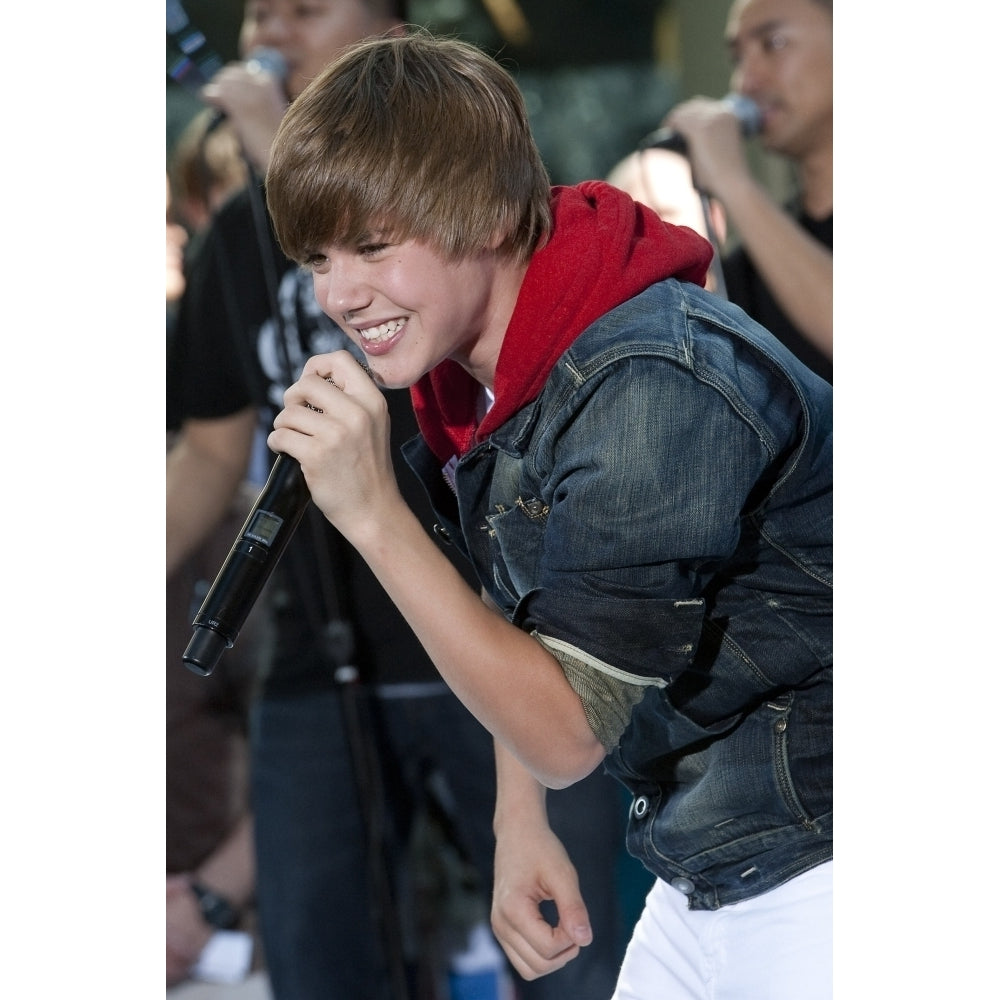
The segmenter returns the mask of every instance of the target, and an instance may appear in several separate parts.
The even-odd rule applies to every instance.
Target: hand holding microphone
[[[168,66],[168,76],[218,110],[208,128],[209,133],[227,119],[231,120],[246,155],[256,169],[263,173],[266,169],[272,141],[288,104],[289,95],[286,89],[289,67],[282,53],[273,48],[257,47],[249,52],[245,61],[226,64],[198,28],[189,18],[181,0],[166,0],[166,35],[176,54]]]
[[[336,500],[349,497],[348,508],[368,507],[358,494],[359,481],[369,497],[384,491],[386,483],[395,484],[388,448],[388,416],[384,397],[372,383],[375,377],[346,350],[309,359],[302,376],[285,394],[286,408],[279,416],[268,442],[278,448],[287,443],[288,451],[280,451],[267,481],[193,621],[194,632],[182,658],[189,669],[204,676],[211,674],[225,650],[233,646],[248,616],[312,500],[299,460],[292,456],[292,450],[323,472],[316,474],[319,504],[328,516],[337,508]]]
[[[244,62],[229,63],[216,73],[200,92],[201,98],[218,110],[210,130],[225,120],[230,121],[235,129],[245,153],[256,169],[262,173],[266,170],[271,144],[288,104],[288,97],[285,86],[288,70],[287,62],[277,49],[258,48],[251,51]]]
[[[761,117],[759,107],[749,98],[741,94],[731,93],[715,103],[704,98],[696,98],[681,105],[666,117],[668,121],[679,119],[689,123],[695,121],[685,112],[697,109],[702,112],[702,120],[712,105],[716,104],[735,117],[744,136],[755,135],[761,128]],[[667,124],[648,135],[640,142],[639,149],[656,148],[663,148],[686,154],[688,149],[688,142],[684,135]]]
[[[384,520],[387,503],[391,508],[399,495],[392,459],[388,402],[377,378],[350,350],[343,349],[308,359],[299,378],[284,394],[285,407],[276,417],[267,444],[272,451],[290,454],[300,461],[315,505],[348,542],[355,544],[371,537],[371,525]]]
[[[747,171],[743,139],[759,133],[763,124],[760,109],[756,103],[742,94],[730,94],[719,100],[696,97],[677,105],[666,117],[663,126],[645,137],[639,144],[639,150],[658,148],[676,151],[689,158],[696,187],[719,196],[726,186],[726,180],[735,173]]]

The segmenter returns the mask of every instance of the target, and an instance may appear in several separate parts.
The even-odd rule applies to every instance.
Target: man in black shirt
[[[752,99],[761,112],[760,142],[764,148],[787,159],[794,167],[797,189],[794,205],[779,206],[753,177],[747,163],[739,122],[727,103],[696,97],[675,107],[663,122],[684,136],[697,186],[722,201],[729,222],[737,231],[741,242],[724,266],[728,296],[771,331],[812,368],[832,383],[833,329],[833,173],[832,0],[735,0],[728,18],[725,39],[733,60],[732,89]]]

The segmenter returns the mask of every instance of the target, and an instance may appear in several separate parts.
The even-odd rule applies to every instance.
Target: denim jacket
[[[652,872],[688,895],[691,908],[712,909],[760,894],[832,857],[832,389],[736,307],[692,284],[669,279],[654,285],[590,325],[559,359],[539,396],[460,458],[451,492],[439,464],[420,437],[406,444],[407,458],[427,488],[442,528],[471,560],[486,591],[512,622],[534,635],[560,660],[608,751],[604,766],[632,792],[627,847]]]

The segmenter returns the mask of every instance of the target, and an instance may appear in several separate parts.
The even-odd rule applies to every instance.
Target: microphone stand
[[[715,283],[715,293],[725,299],[729,299],[721,261],[722,247],[711,218],[711,200],[709,194],[702,189],[696,187],[708,239],[713,249],[713,254],[709,269]],[[640,160],[639,168],[641,173],[643,186],[651,196],[654,190],[647,173],[648,161],[644,161],[646,150],[662,148],[687,156],[686,146],[680,136],[668,129],[662,129],[649,134],[639,145],[636,151]],[[660,214],[653,199],[647,205]],[[668,139],[661,139],[665,134]]]
[[[709,270],[715,281],[715,293],[721,297],[728,300],[728,294],[723,271],[721,255],[722,250],[718,236],[711,220],[710,197],[705,191],[698,189],[705,225],[709,240],[713,248],[713,255]]]
[[[372,719],[366,708],[366,697],[358,668],[342,663],[335,672],[357,792],[358,804],[366,837],[365,852],[374,889],[373,908],[382,933],[383,943],[393,995],[402,1000],[408,996],[400,919],[384,857],[384,818],[386,811],[384,788],[381,781],[381,755]],[[325,577],[321,575],[320,586],[327,599],[327,620],[325,632],[336,631],[341,620],[333,582],[333,567],[328,563],[318,508],[309,504],[307,519],[314,530],[314,552],[327,563]],[[270,251],[270,229],[261,187],[247,157],[247,164],[251,179],[250,194],[262,257],[265,261]],[[273,315],[279,326],[279,340],[286,381],[289,386],[295,379],[282,329],[284,325],[273,274],[269,272],[265,264]]]

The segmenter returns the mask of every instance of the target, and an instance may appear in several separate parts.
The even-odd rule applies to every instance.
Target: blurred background
[[[730,66],[722,35],[731,0],[410,0],[411,20],[438,33],[458,36],[474,42],[495,57],[516,77],[525,97],[536,139],[554,184],[568,184],[604,176],[617,161],[635,149],[642,136],[656,128],[674,103],[698,94],[719,98],[729,90]],[[184,10],[224,62],[238,57],[235,45],[242,13],[242,0],[185,0]],[[167,77],[167,149],[201,105],[196,97]],[[791,185],[786,164],[755,147],[751,151],[762,180],[780,197]],[[167,67],[179,54],[167,44]]]

